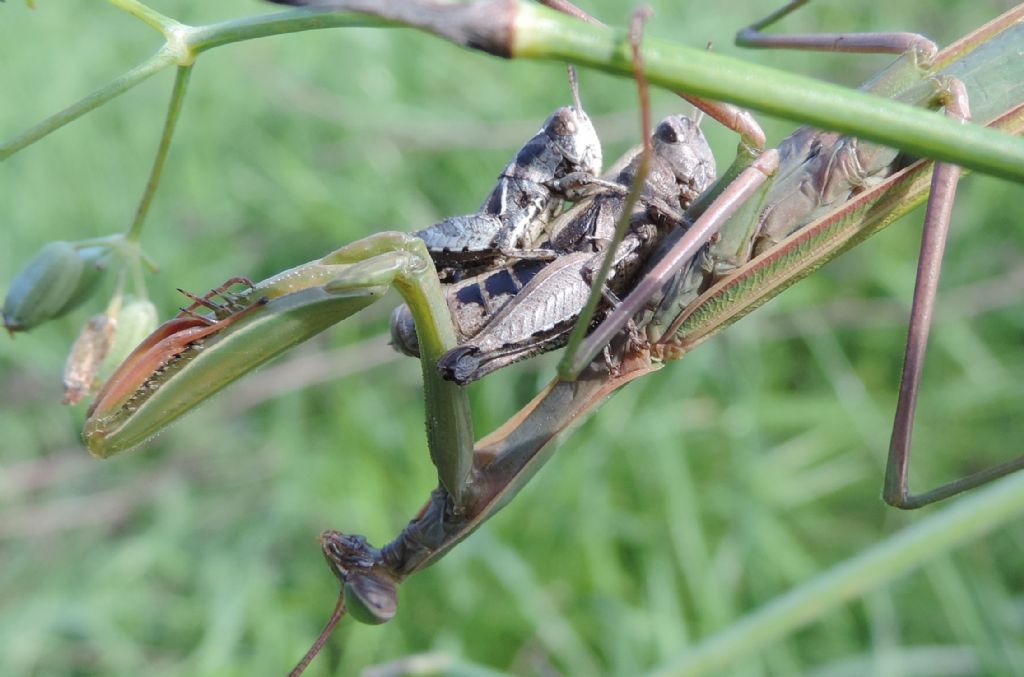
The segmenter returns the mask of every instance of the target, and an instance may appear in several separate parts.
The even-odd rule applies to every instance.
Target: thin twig
[[[59,112],[52,115],[0,145],[0,161],[4,160],[20,150],[28,146],[76,119],[97,108],[140,83],[176,61],[174,54],[166,48],[161,48],[153,56],[107,84],[97,89],[82,99]]]
[[[146,216],[158,186],[176,125],[179,118],[192,69],[191,65],[178,67],[170,101],[161,137],[157,151],[145,189],[138,206],[132,224],[126,236],[127,241],[135,242],[139,240]]]

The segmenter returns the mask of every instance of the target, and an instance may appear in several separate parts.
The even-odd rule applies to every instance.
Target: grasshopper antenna
[[[297,665],[292,670],[287,677],[300,677],[325,644],[330,635],[338,623],[346,613],[344,587],[342,585],[336,605],[331,615],[320,634],[312,645]]]
[[[704,111],[694,105],[694,111],[692,117],[696,126],[700,129],[700,127],[705,115]],[[706,51],[712,51],[713,46],[713,42],[709,40],[706,44]]]
[[[582,113],[583,111],[579,93],[579,88],[577,74],[575,67],[570,63],[567,67],[570,86],[575,108],[578,113]]]

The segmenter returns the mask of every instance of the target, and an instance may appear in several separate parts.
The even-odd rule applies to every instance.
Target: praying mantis
[[[548,412],[553,411],[559,411],[550,409],[556,405],[550,404],[555,401],[552,393],[558,390],[557,385],[553,390],[549,392],[545,399],[541,400],[541,404],[537,405],[541,410],[543,414],[546,407]],[[574,405],[572,406],[584,408],[588,407],[592,403],[593,399],[597,395],[591,395],[591,400],[583,399]],[[499,437],[499,443],[505,442],[506,443],[511,443],[510,441],[513,437],[510,436],[503,439]],[[482,448],[486,450],[486,444],[484,441]],[[599,376],[597,380],[600,381],[604,378]],[[607,387],[606,382],[603,387]],[[573,395],[576,396],[583,396],[581,395]],[[526,419],[528,421],[528,414]],[[563,412],[566,410],[562,410]]]
[[[452,411],[429,415],[428,434],[437,435],[430,444],[441,485],[427,506],[394,543],[379,552],[363,540],[328,531],[322,543],[329,560],[343,582],[350,600],[364,620],[383,622],[395,613],[395,584],[443,554],[501,506],[520,487],[520,480],[545,444],[538,444],[538,438],[552,438],[564,425],[624,383],[651,370],[652,365],[644,355],[632,355],[623,342],[612,348],[617,353],[607,365],[592,367],[593,372],[579,380],[556,383],[532,404],[514,426],[480,443],[472,457],[468,456],[466,420],[454,409],[464,409],[455,392],[443,398],[428,367],[437,361],[439,343],[451,346],[451,336],[431,341],[428,336],[441,334],[436,293],[434,301],[412,301],[413,311],[429,309],[417,319],[421,342],[428,406],[451,407]],[[297,269],[256,287],[256,294],[274,294],[280,282],[330,280],[322,287],[329,295],[366,289],[365,302],[372,302],[381,287],[394,282],[408,294],[413,287],[424,288],[420,283],[409,284],[409,277],[428,271],[420,244],[398,234],[382,234],[343,249],[304,270]],[[599,345],[606,343],[623,325],[614,325],[616,315],[630,317],[640,310],[653,293],[677,272],[670,270],[643,277],[637,287],[650,286],[639,300],[628,298],[611,315],[611,333],[589,340]],[[164,399],[188,401],[190,392],[208,393],[186,377],[175,374],[156,390],[154,407],[175,417],[180,410],[163,403]],[[805,148],[823,144],[822,138],[833,144],[836,137],[792,137],[798,150],[783,150],[782,176],[797,174],[795,167],[813,157]],[[260,345],[261,324],[257,310],[251,322],[243,320],[236,325],[243,330],[224,329],[222,353],[235,354],[234,340]],[[119,437],[121,430],[111,429],[109,419],[102,413],[98,422],[94,419],[86,433],[97,453],[107,453],[106,441]],[[206,348],[179,373],[203,373],[219,359],[215,334],[212,349]],[[711,303],[733,292],[727,287],[749,274],[745,272],[721,274],[721,282],[709,290]],[[878,186],[857,193],[862,204],[894,191],[895,178],[887,186],[883,175]],[[822,215],[827,227],[837,222],[835,205],[825,202],[813,205],[807,220]],[[304,310],[301,302],[292,307],[278,309],[267,303],[266,324],[277,324],[277,317]],[[682,314],[683,321],[710,301],[697,299],[694,311],[688,309],[690,298],[683,308],[672,308],[670,299],[670,319]],[[986,118],[1015,132],[1019,112],[1012,107],[1007,117]],[[784,276],[772,284],[782,286],[818,262],[808,258],[788,278]],[[699,247],[713,235],[708,232],[688,250],[675,256],[682,262],[693,258]],[[948,95],[947,84],[937,88],[928,80],[923,95],[926,99]],[[794,217],[784,214],[778,240],[782,240],[796,229],[789,226]],[[765,245],[762,255],[770,258],[789,243]],[[913,183],[922,166],[907,169],[899,180]],[[583,344],[584,365],[596,351],[589,344]],[[746,161],[763,175],[773,175],[775,167],[765,168]],[[833,240],[821,256],[836,252],[842,243]],[[747,264],[760,274],[765,258]],[[684,237],[701,232],[700,218]],[[890,489],[890,500],[914,503],[901,494],[894,497]],[[953,493],[966,487],[962,483],[939,492]],[[289,288],[279,298],[292,300],[297,298]],[[912,191],[924,195],[919,176]],[[753,248],[753,240],[748,236],[739,248]],[[142,420],[145,416],[129,411],[128,420]],[[353,300],[360,309],[365,300],[357,293]],[[327,267],[353,265],[352,269],[320,270]],[[950,57],[929,55],[923,58],[950,61]],[[895,161],[894,153],[880,163],[885,166]],[[906,470],[899,478],[905,495]],[[770,207],[778,206],[769,193],[766,198]],[[347,305],[339,312],[342,317],[352,312]],[[1019,18],[1011,14],[1003,28]],[[868,228],[873,225],[869,219],[860,219]],[[440,426],[446,421],[452,423],[449,430]],[[520,434],[529,440],[528,445],[518,439]],[[825,175],[821,181],[832,180],[835,175]],[[662,356],[676,356],[675,348]],[[837,200],[844,207],[848,197]],[[815,232],[813,226],[799,233]],[[239,366],[224,370],[239,372]],[[744,265],[742,259],[731,267]],[[110,451],[119,450],[115,442]],[[730,318],[736,311],[724,313]],[[530,416],[540,417],[540,424]]]

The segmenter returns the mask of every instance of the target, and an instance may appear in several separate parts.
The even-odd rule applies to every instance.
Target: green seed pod
[[[83,303],[92,295],[106,268],[106,257],[109,252],[109,247],[88,247],[77,249],[77,255],[83,262],[83,268],[75,290],[60,311],[58,316],[69,312]]]
[[[395,614],[397,610],[397,591],[394,582],[388,579],[367,575],[357,574],[350,574],[344,584],[346,607],[350,616],[362,623],[374,625],[382,624],[390,620]]]
[[[117,329],[114,335],[113,342],[100,369],[100,376],[102,380],[108,379],[115,369],[126,359],[133,349],[155,330],[158,324],[158,315],[156,307],[147,299],[140,299],[129,297],[124,303],[117,316]]]
[[[108,250],[104,247],[92,247],[79,250],[71,242],[57,241],[48,244],[15,276],[5,299],[2,313],[5,327],[11,332],[29,330],[46,321],[67,313],[87,298],[98,280],[103,256]]]
[[[99,314],[90,318],[83,327],[72,347],[67,359],[63,376],[64,394],[62,403],[71,405],[77,403],[93,389],[101,365],[111,346],[115,332],[117,321],[105,314]]]

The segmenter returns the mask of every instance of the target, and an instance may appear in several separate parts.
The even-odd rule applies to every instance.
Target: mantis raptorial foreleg
[[[420,347],[425,399],[427,404],[427,430],[428,446],[441,483],[452,494],[457,512],[461,509],[466,480],[469,473],[474,439],[467,398],[461,388],[440,378],[435,367],[438,359],[457,344],[446,302],[436,271],[422,240],[404,233],[392,232],[372,235],[335,252],[330,257],[333,263],[350,263],[355,264],[325,285],[325,290],[332,294],[354,289],[393,284],[403,297],[413,316]]]
[[[254,367],[370,305],[394,285],[411,309],[423,354],[429,444],[440,481],[452,494],[456,512],[459,508],[472,455],[473,435],[466,396],[458,386],[440,379],[434,367],[438,358],[457,344],[435,268],[423,242],[406,233],[378,233],[318,259],[256,284],[246,293],[232,295],[233,311],[222,317],[205,318],[194,311],[210,303],[209,297],[197,297],[188,312],[158,328],[112,376],[92,407],[83,434],[89,450],[96,455],[107,456],[142,443],[174,419]]]

